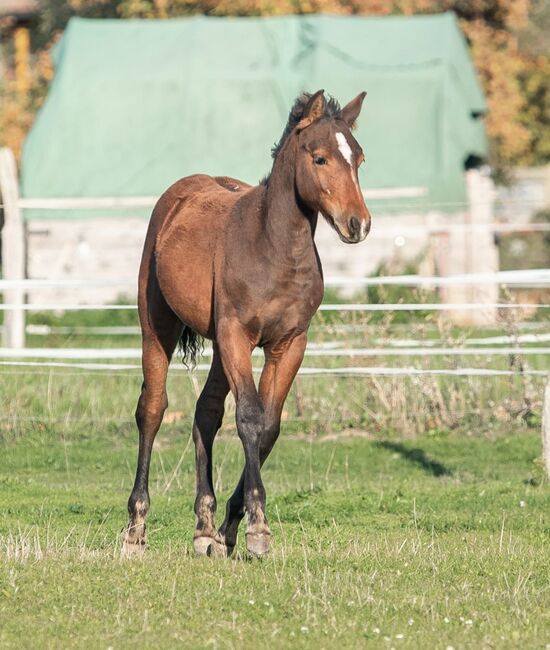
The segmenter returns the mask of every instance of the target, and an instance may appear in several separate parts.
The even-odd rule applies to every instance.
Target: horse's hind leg
[[[166,379],[170,361],[183,327],[178,318],[170,309],[158,291],[153,296],[146,314],[141,314],[143,343],[142,363],[144,380],[135,415],[139,433],[139,447],[137,468],[134,486],[128,502],[129,522],[123,541],[123,554],[133,554],[143,552],[146,542],[146,517],[149,507],[148,479],[152,446],[167,406]]]
[[[194,550],[197,555],[203,555],[207,554],[216,534],[214,518],[216,510],[216,501],[212,477],[212,449],[215,436],[222,423],[224,411],[224,401],[229,391],[229,387],[220,359],[217,346],[214,342],[213,349],[213,360],[208,377],[197,403],[193,428],[193,438],[195,445],[196,469],[196,485],[197,493],[195,502],[196,526],[194,536]]]

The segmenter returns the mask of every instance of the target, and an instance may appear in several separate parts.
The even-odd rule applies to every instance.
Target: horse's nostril
[[[369,216],[366,222],[365,231],[365,235],[366,235],[370,232],[371,226],[372,221],[370,215]]]
[[[361,227],[360,222],[358,218],[354,216],[352,216],[350,220],[350,234],[355,235],[359,233]]]

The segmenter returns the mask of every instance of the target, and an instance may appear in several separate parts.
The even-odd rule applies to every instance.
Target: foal
[[[207,381],[197,402],[193,430],[196,458],[196,485],[194,549],[198,555],[230,556],[236,543],[239,522],[247,514],[246,547],[251,554],[261,556],[269,552],[271,535],[265,512],[266,497],[260,471],[279,434],[283,404],[304,356],[308,326],[323,297],[323,276],[314,238],[319,211],[347,244],[364,240],[370,228],[370,216],[359,187],[357,170],[365,156],[350,130],[361,111],[364,91],[342,109],[334,99],[326,100],[322,89],[314,94],[304,94],[295,101],[282,137],[272,152],[274,161],[270,174],[256,187],[231,178],[196,175],[180,179],[161,196],[152,213],[140,266],[138,303],[143,343],[143,383],[135,417],[140,434],[136,479],[128,504],[130,519],[124,538],[124,553],[140,552],[146,545],[146,515],[149,507],[148,478],[152,444],[167,406],[166,380],[169,363],[178,342],[188,360],[196,358],[199,336],[212,340],[213,358]],[[236,401],[236,424],[245,452],[245,467],[239,482],[227,504],[225,518],[218,530],[215,525],[216,501],[212,478],[212,446],[224,414],[224,401],[230,390]],[[266,358],[257,389],[253,377],[251,358],[253,348],[262,346]]]

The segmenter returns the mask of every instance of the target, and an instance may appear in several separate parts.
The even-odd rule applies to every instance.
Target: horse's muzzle
[[[371,221],[370,214],[368,211],[366,217],[361,218],[354,215],[348,218],[342,217],[334,217],[328,213],[322,213],[327,221],[337,233],[341,241],[348,244],[357,243],[365,239],[370,230]]]
[[[349,218],[348,225],[348,229],[349,237],[346,238],[346,243],[358,243],[365,239],[370,230],[371,220],[370,214],[367,212],[367,216],[362,219],[354,215]]]

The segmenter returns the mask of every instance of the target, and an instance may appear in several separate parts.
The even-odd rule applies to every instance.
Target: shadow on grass
[[[439,462],[432,459],[420,448],[416,448],[410,449],[399,443],[387,441],[378,441],[374,443],[377,447],[383,448],[401,455],[405,459],[420,466],[423,470],[437,477],[444,476],[452,476],[452,471]]]

